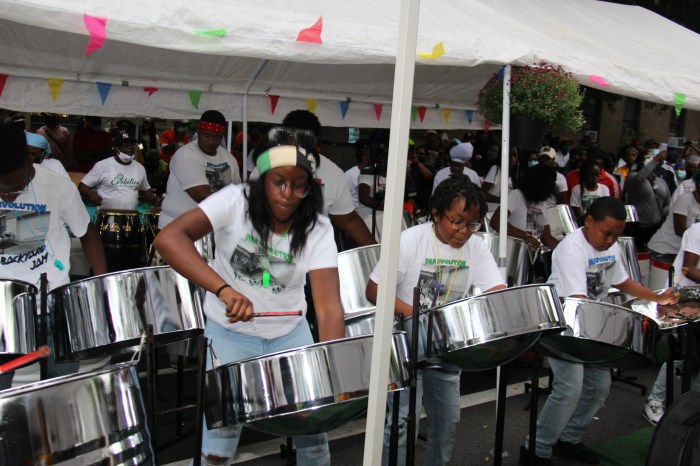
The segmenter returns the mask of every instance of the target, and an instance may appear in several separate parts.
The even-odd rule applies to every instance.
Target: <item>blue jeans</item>
[[[314,343],[307,323],[299,324],[291,333],[275,339],[266,339],[230,331],[208,319],[205,329],[205,336],[211,340],[212,347],[221,365],[236,361],[307,345]],[[202,454],[228,458],[233,458],[237,449],[241,431],[241,426],[220,428],[212,430],[208,430],[205,423],[203,437]],[[296,457],[298,465],[313,466],[330,465],[330,454],[326,434],[293,437],[297,453]],[[211,354],[207,354],[207,369],[212,367]]]
[[[550,364],[554,375],[552,389],[539,416],[537,423],[536,448],[536,455],[545,458],[552,457],[552,448],[559,440],[572,443],[580,443],[582,437],[596,413],[608,396],[611,382],[610,369],[598,367],[587,367],[581,364],[571,363],[550,357]]]
[[[446,464],[450,460],[454,442],[456,429],[460,415],[460,394],[459,390],[460,378],[460,371],[440,369],[420,369],[417,374],[416,389],[416,421],[420,418],[421,405],[425,406],[427,416],[428,436],[424,465],[437,466]],[[403,390],[400,395],[399,418],[399,435],[397,457],[397,465],[406,465],[407,418],[409,409],[409,390]],[[382,464],[388,465],[390,446],[390,437],[392,422],[393,393],[389,393],[388,398],[388,408],[387,421],[384,433]],[[418,430],[418,422],[416,422],[416,434]]]
[[[661,366],[653,387],[647,399],[649,401],[659,401],[665,404],[666,396],[666,383],[667,379],[666,370],[667,364],[665,361]],[[696,378],[694,385],[694,390],[700,392],[700,374]],[[677,369],[681,368],[683,364],[683,360],[674,360],[674,368]]]

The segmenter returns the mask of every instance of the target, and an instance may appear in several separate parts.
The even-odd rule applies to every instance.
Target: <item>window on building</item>
[[[685,128],[685,122],[687,111],[681,111],[679,116],[676,115],[675,109],[671,108],[670,111],[670,119],[668,133],[669,137],[680,137],[684,136]]]
[[[641,108],[641,100],[628,97],[625,97],[623,105],[622,126],[623,133],[639,135]]]

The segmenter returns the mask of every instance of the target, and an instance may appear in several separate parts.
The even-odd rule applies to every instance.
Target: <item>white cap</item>
[[[471,159],[473,154],[473,147],[471,143],[467,142],[455,145],[450,151],[450,156],[451,160],[457,162],[464,163]]]

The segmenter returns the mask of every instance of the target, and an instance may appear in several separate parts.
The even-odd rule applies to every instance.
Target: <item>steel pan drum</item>
[[[662,332],[674,330],[685,325],[692,323],[700,319],[700,299],[684,299],[691,291],[700,292],[700,287],[694,286],[690,286],[681,288],[681,297],[678,303],[673,305],[661,305],[654,302],[640,299],[633,299],[624,304],[633,310],[654,320],[658,325]]]
[[[573,212],[570,206],[565,204],[559,204],[548,209],[546,213],[546,218],[549,225],[552,236],[561,241],[566,236],[578,229],[578,225],[573,214]]]
[[[340,284],[340,290],[341,300],[344,310],[346,319],[356,316],[375,312],[376,306],[368,301],[365,296],[365,290],[369,277],[379,260],[380,252],[380,245],[372,245],[349,250],[338,254],[338,269]]]
[[[53,330],[56,359],[60,361],[109,356],[134,349],[139,344],[148,324],[152,324],[156,345],[164,345],[189,338],[203,333],[204,324],[202,309],[202,301],[199,288],[167,266],[158,266],[112,273],[74,282],[55,289],[49,295],[49,304],[54,322],[52,326]]]
[[[55,464],[80,466],[85,465],[150,465],[155,464],[135,363],[124,363],[101,370],[56,378],[0,392],[0,465],[44,465]]]
[[[626,222],[632,223],[640,221],[639,220],[639,219],[637,211],[636,206],[632,205],[625,205],[626,217]]]
[[[530,246],[525,241],[512,237],[507,237],[507,249],[506,260],[507,282],[508,286],[519,286],[529,284],[531,276],[531,266],[536,254],[536,250]],[[478,232],[473,235],[480,238],[490,250],[497,263],[499,259],[499,234]],[[476,294],[482,290],[475,290]]]
[[[381,242],[382,235],[383,219],[383,211],[377,211],[375,215],[375,238],[377,242]],[[401,231],[402,231],[412,226],[412,221],[409,213],[402,210],[401,225]],[[372,231],[372,213],[362,216],[362,219],[367,226],[370,232]]]
[[[621,306],[586,299],[572,298],[563,298],[564,318],[568,328],[563,334],[548,336],[541,340],[541,347],[555,357],[571,362],[625,369],[645,367],[651,364],[659,328],[656,322],[649,317]]]
[[[418,361],[423,365],[434,364],[450,369],[471,370],[485,370],[505,364],[525,352],[545,334],[558,333],[565,329],[560,302],[554,286],[549,284],[516,287],[482,294],[431,309],[420,314],[419,343]],[[409,327],[412,319],[407,319]]]
[[[206,373],[205,419],[210,429],[241,424],[272,435],[285,436],[316,434],[334,429],[365,413],[367,406],[373,336],[362,336],[321,343],[222,365]],[[405,332],[395,332],[393,338],[390,371],[390,390],[402,389],[409,384],[409,350]]]
[[[618,244],[622,252],[622,262],[627,272],[631,279],[638,283],[642,284],[642,276],[637,257],[637,252],[633,237],[624,236],[622,237],[618,237]]]
[[[36,346],[35,318],[37,314],[36,298],[37,288],[29,283],[13,280],[0,280],[0,363],[4,363],[17,357],[35,350]]]

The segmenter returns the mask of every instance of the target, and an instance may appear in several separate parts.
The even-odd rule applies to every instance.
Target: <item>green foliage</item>
[[[521,67],[512,67],[511,76],[511,115],[526,118],[545,121],[555,133],[566,131],[576,132],[583,126],[584,119],[581,107],[584,95],[580,85],[573,77],[560,66],[555,66],[543,63]],[[479,110],[488,120],[500,125],[502,116],[503,83],[496,72],[479,92],[478,101]]]

